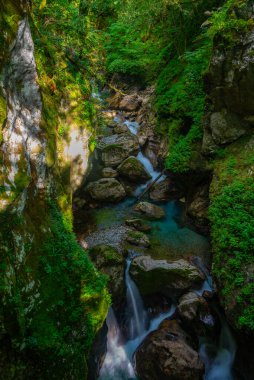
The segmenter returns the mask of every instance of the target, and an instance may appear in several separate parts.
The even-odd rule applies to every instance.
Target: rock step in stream
[[[165,195],[170,186],[165,175],[155,170],[149,160],[140,149],[137,136],[139,127],[138,123],[128,121],[122,122],[116,117],[112,135],[101,138],[98,144],[97,157],[102,164],[101,177],[87,184],[86,191],[91,202],[99,202],[99,208],[91,212],[96,221],[96,227],[88,234],[82,235],[82,245],[90,249],[90,256],[97,268],[109,276],[109,288],[112,295],[113,304],[109,311],[107,319],[107,348],[101,368],[97,368],[97,378],[101,380],[125,380],[129,379],[152,380],[161,378],[171,380],[233,380],[232,369],[236,348],[232,335],[222,316],[213,307],[214,290],[203,264],[196,266],[196,261],[190,262],[190,256],[198,256],[209,248],[204,238],[185,227],[180,227],[176,220],[180,207],[173,201],[158,205],[150,202],[144,201],[134,205],[135,196],[142,194],[155,179],[159,177],[161,192],[157,189],[159,200],[165,201]],[[161,250],[162,245],[164,249],[157,258],[156,252]],[[165,252],[176,251],[174,259],[171,254]],[[153,305],[152,299],[156,299],[157,306]],[[110,206],[107,202],[115,204]],[[185,251],[189,252],[187,257]]]

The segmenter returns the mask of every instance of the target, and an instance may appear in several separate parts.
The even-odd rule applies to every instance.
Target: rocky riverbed
[[[156,161],[151,158],[159,147],[149,143],[150,149],[144,149],[144,131],[134,118],[138,116],[141,100],[136,97],[129,97],[120,111],[107,112],[105,135],[99,137],[96,149],[91,160],[91,169],[81,193],[76,195],[76,202],[83,205],[84,214],[77,205],[76,221],[80,244],[89,251],[90,258],[98,269],[109,277],[109,288],[113,302],[108,321],[107,352],[95,354],[97,365],[93,378],[122,380],[137,376],[142,380],[152,380],[159,378],[173,380],[216,379],[208,376],[212,370],[221,346],[218,342],[220,332],[223,328],[220,320],[220,316],[213,306],[216,293],[207,268],[210,258],[208,239],[187,226],[183,195],[180,189],[176,187],[167,174],[161,175]],[[226,345],[224,348],[230,358],[230,362],[220,364],[218,371],[227,374],[219,380],[231,380],[234,351]],[[155,181],[154,186],[147,192],[145,191]],[[211,343],[214,351],[208,351]],[[202,347],[200,343],[201,337],[204,342]],[[233,340],[229,332],[229,341]],[[113,119],[108,119],[109,114]]]

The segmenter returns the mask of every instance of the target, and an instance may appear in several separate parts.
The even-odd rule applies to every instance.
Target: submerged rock
[[[126,225],[134,228],[139,231],[146,232],[150,231],[152,227],[147,224],[141,219],[134,218],[136,219],[129,219],[125,221]]]
[[[135,245],[145,247],[145,248],[150,246],[150,242],[148,237],[143,232],[137,231],[132,231],[129,231],[126,238],[126,241],[133,245]]]
[[[134,259],[130,271],[132,277],[136,283],[141,293],[144,295],[156,293],[160,293],[166,296],[175,297],[179,296],[195,285],[201,284],[205,277],[200,273],[196,267],[184,260],[180,260],[172,262],[168,262],[165,260],[155,260],[148,256],[139,256]]]
[[[97,181],[89,183],[87,187],[86,186],[86,190],[93,199],[98,201],[105,202],[118,202],[125,198],[126,194],[124,188],[120,182],[113,178],[104,178],[106,179],[101,179]]]
[[[139,380],[152,380],[156,379],[175,380],[202,380],[204,372],[204,365],[201,360],[197,351],[194,350],[189,343],[190,342],[190,338],[182,329],[176,320],[171,321],[167,320],[160,325],[158,330],[150,334],[136,352],[136,368]]]
[[[134,210],[141,213],[142,214],[146,215],[148,218],[155,219],[160,219],[164,217],[165,217],[165,211],[160,207],[151,203],[147,202],[140,202],[135,206]]]
[[[151,177],[151,176],[147,171],[141,162],[135,157],[131,156],[132,157],[129,157],[124,161],[121,164],[117,169],[121,176],[128,178],[130,181],[139,183],[140,182],[144,182],[152,178]]]
[[[112,295],[115,305],[122,301],[124,297],[124,259],[121,253],[114,247],[107,245],[102,244],[94,247],[89,250],[89,256],[95,265],[98,270],[105,274],[109,277],[109,282],[108,284],[110,292]]]

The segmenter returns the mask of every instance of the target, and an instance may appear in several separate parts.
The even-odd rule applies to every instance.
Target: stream
[[[168,318],[172,318],[176,310],[176,305],[170,300],[155,314],[146,309],[139,291],[129,272],[133,258],[140,253],[138,249],[134,249],[129,252],[125,265],[125,285],[126,293],[125,320],[124,333],[122,330],[123,326],[119,322],[114,310],[114,304],[109,310],[106,322],[108,328],[107,339],[107,351],[99,375],[98,380],[126,380],[137,379],[135,371],[135,352],[149,334],[158,328],[162,321]],[[199,260],[196,264],[207,278],[199,289],[192,289],[201,297],[204,291],[213,291],[212,279],[206,267],[209,262],[209,244],[206,238],[187,227],[181,220],[183,203],[175,201],[170,201],[159,205],[164,209],[166,215],[164,219],[151,222],[152,230],[150,234],[153,248],[153,256],[159,259],[165,256],[165,252],[169,252],[168,259],[186,258],[190,256],[197,257],[202,256],[203,260]],[[216,306],[214,311],[220,322],[220,332],[216,338],[205,337],[199,338],[199,355],[205,365],[205,371],[204,380],[235,380],[232,370],[236,351],[236,346],[231,332],[218,308]],[[130,197],[116,205],[106,205],[99,209],[91,210],[91,217],[100,237],[100,232],[110,227],[120,228],[129,212],[135,198]],[[137,155],[138,160],[142,163],[152,178],[144,184],[136,187],[134,195],[139,196],[147,187],[153,181],[159,176],[160,172],[153,168],[152,164],[140,149]],[[131,133],[137,135],[140,126],[136,121],[123,120],[123,114],[114,118],[114,122],[126,125]],[[207,324],[213,324],[212,320],[207,320]],[[162,175],[159,181],[163,180],[166,176]]]

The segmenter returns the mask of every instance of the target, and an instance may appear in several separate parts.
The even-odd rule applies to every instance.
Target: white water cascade
[[[202,342],[200,349],[200,356],[205,364],[206,372],[205,376],[205,380],[233,380],[232,367],[234,362],[236,350],[236,345],[232,335],[229,328],[223,319],[221,317],[221,331],[220,338],[218,346],[208,342]],[[210,352],[215,352],[216,354],[212,356]]]
[[[142,299],[139,292],[137,287],[134,282],[131,278],[129,274],[129,270],[131,265],[131,259],[128,257],[125,274],[125,279],[127,291],[126,297],[127,299],[127,316],[129,328],[129,335],[130,339],[134,339],[135,337],[143,335],[145,331],[147,320],[147,314],[144,308]]]
[[[148,335],[159,327],[160,323],[165,319],[171,317],[174,313],[176,308],[173,306],[165,312],[158,315],[149,322],[147,313],[144,308],[141,296],[135,284],[130,277],[129,272],[131,264],[131,259],[128,258],[126,264],[125,278],[127,294],[127,303],[126,312],[129,323],[127,323],[129,340],[124,342],[118,323],[112,308],[110,308],[107,319],[108,334],[107,335],[107,353],[102,367],[100,373],[99,380],[125,380],[136,379],[135,375],[135,371],[132,363],[134,354],[136,350]]]

